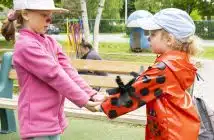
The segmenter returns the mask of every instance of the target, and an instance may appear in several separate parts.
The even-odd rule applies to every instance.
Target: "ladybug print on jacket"
[[[101,105],[103,112],[111,119],[113,119],[127,113],[137,109],[142,106],[146,105],[147,111],[146,139],[147,140],[196,140],[198,136],[199,132],[200,122],[198,115],[192,103],[191,96],[185,91],[192,85],[196,73],[196,69],[189,61],[187,54],[177,51],[171,51],[167,53],[162,55],[157,58],[155,64],[149,67],[145,72],[141,73],[131,85],[132,86],[124,86],[124,89],[129,92],[127,95],[122,94],[119,90],[115,90],[115,94],[110,95],[108,99]],[[127,99],[126,104],[123,103],[123,99]]]

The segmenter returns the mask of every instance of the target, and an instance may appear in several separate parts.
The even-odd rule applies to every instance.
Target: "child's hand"
[[[98,94],[100,93],[96,94],[91,97],[91,101],[98,102],[102,102],[106,100],[108,96],[103,94]]]
[[[101,105],[101,102],[98,102],[90,101],[90,99],[84,107],[90,111],[93,112],[98,112],[100,108],[99,106]]]

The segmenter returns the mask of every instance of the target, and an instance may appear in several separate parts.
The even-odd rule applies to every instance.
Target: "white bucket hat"
[[[175,36],[175,38],[183,43],[187,41],[189,37],[190,37],[195,34],[195,25],[192,19],[185,11],[175,8],[166,8],[168,9],[164,9],[158,12],[153,16],[142,20],[138,20],[138,25],[145,30],[152,30],[163,29]]]
[[[14,10],[22,10],[26,9],[35,10],[49,10],[55,12],[68,12],[68,10],[66,9],[60,8],[56,8],[54,4],[54,1],[52,0],[13,0],[14,8]]]

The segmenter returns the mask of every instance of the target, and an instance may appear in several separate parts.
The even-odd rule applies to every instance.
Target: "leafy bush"
[[[196,29],[196,35],[197,35],[202,38],[205,39],[213,39],[214,37],[214,21],[195,21]]]

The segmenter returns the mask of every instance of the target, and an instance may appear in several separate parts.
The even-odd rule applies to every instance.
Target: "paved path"
[[[203,97],[208,104],[213,110],[214,108],[214,60],[200,60],[202,64],[202,68],[198,71],[200,75],[201,75],[204,80],[205,81],[200,80],[202,81],[196,81],[195,83],[194,94],[197,96]]]

